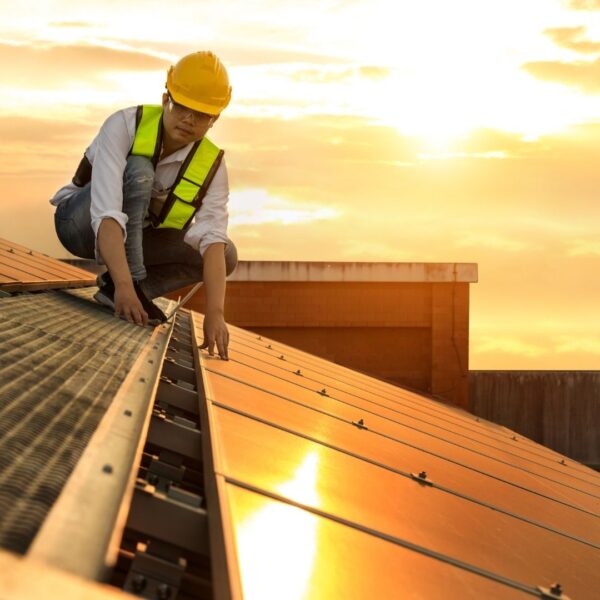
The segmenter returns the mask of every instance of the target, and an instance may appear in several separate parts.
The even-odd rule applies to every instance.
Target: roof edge
[[[274,261],[239,261],[235,271],[228,277],[228,281],[256,281],[339,282],[460,282],[473,283],[478,281],[478,263],[472,263],[363,262]]]

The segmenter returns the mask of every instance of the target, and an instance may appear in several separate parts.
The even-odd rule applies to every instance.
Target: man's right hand
[[[116,285],[114,298],[115,306],[115,316],[124,318],[128,321],[143,326],[148,325],[148,315],[144,309],[134,289],[133,285],[122,284],[121,286]]]
[[[126,257],[123,231],[117,221],[111,218],[104,218],[101,223],[98,230],[97,245],[99,252],[107,267],[115,286],[114,298],[115,310],[115,316],[123,318],[132,323],[145,326],[148,322],[148,317],[135,291]]]

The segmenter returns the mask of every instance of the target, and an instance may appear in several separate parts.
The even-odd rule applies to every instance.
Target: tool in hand
[[[175,314],[178,309],[182,306],[190,299],[203,283],[204,282],[198,282],[176,305],[167,315],[166,322],[168,322]]]

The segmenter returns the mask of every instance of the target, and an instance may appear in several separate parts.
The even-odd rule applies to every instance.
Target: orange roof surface
[[[0,290],[11,292],[75,287],[95,285],[95,275],[89,272],[62,262],[43,254],[0,238]]]
[[[562,589],[561,595],[545,597],[585,598],[600,587],[600,474],[495,424],[483,421],[470,414],[230,325],[230,361],[199,354],[206,398],[202,427],[211,458],[204,463],[214,481],[207,498],[219,507],[223,536],[223,561],[227,566],[232,597],[250,600],[317,598],[438,598],[484,598],[524,598]],[[202,315],[192,312],[196,341],[202,340]]]

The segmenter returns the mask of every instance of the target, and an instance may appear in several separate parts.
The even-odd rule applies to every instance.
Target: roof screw
[[[427,479],[427,472],[425,471],[421,471],[419,474],[419,478],[423,479]]]
[[[513,435],[512,440],[517,441],[517,437]]]
[[[566,465],[566,463],[564,459],[563,458],[560,462],[561,465]]]
[[[9,251],[9,253],[14,253],[14,249],[12,248],[10,248]]]
[[[561,596],[562,594],[562,588],[560,584],[561,583],[554,583],[550,589],[550,592],[556,596]]]
[[[132,582],[132,587],[135,592],[138,593],[142,592],[146,586],[147,581],[145,577],[141,574],[137,574],[133,577]]]
[[[324,396],[328,396],[327,390],[324,388],[319,392],[318,392],[319,394]]]
[[[300,375],[301,377],[302,373],[300,369],[296,370],[295,373],[296,375]]]
[[[144,383],[146,382],[146,378],[142,377],[139,380],[139,382]]]
[[[108,464],[105,464],[102,469],[104,473],[111,474],[112,474],[113,470],[113,469],[112,465]]]
[[[361,418],[358,422],[358,426],[361,427],[365,427],[364,420]]]
[[[130,417],[132,416],[132,411],[128,409],[127,409],[124,411],[124,415]]]
[[[160,600],[168,600],[171,596],[171,588],[166,584],[163,583],[158,586],[157,591],[157,595],[159,599]]]
[[[33,255],[33,251],[31,250],[29,250],[28,253],[29,255]]]
[[[480,418],[478,416],[476,419],[476,422],[480,422]]]
[[[285,360],[285,359],[284,355],[280,355],[279,358],[281,360]]]
[[[267,349],[272,349],[272,345],[270,343],[267,347]]]
[[[258,335],[257,340],[262,341],[262,337],[260,335],[259,337]]]

